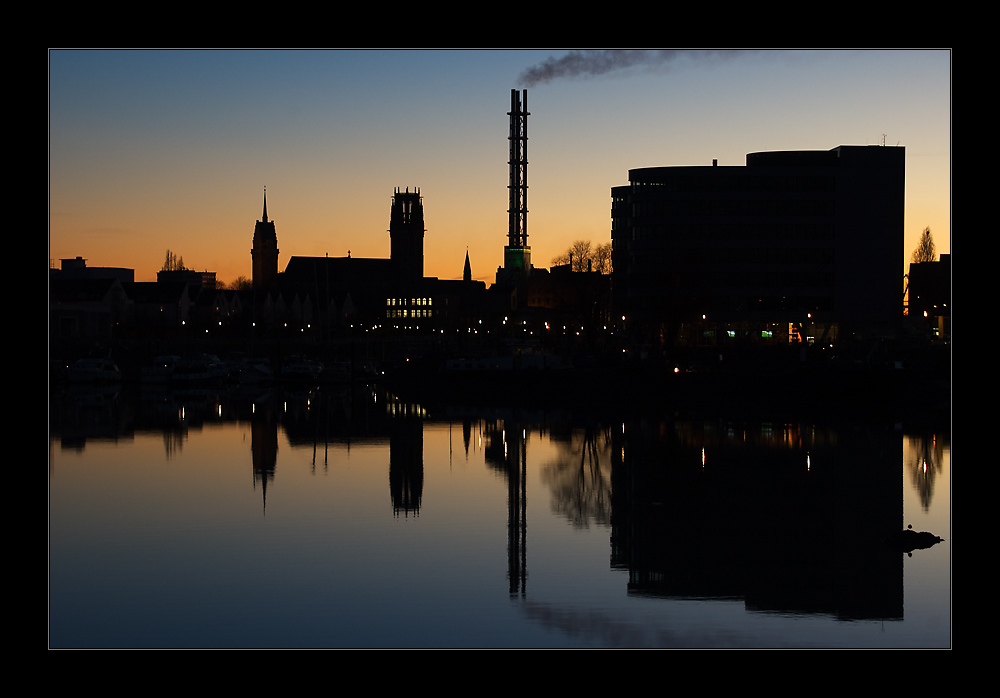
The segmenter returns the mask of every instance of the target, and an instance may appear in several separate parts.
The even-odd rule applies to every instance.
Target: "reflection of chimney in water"
[[[508,563],[509,593],[514,596],[519,590],[522,598],[526,593],[526,440],[522,429],[514,428],[509,433],[510,442],[507,449],[508,511]]]
[[[484,429],[486,437],[484,447],[485,464],[504,476],[508,485],[508,577],[510,594],[515,595],[519,591],[524,597],[526,584],[526,434],[522,427],[509,428],[511,425],[501,420],[487,422]]]

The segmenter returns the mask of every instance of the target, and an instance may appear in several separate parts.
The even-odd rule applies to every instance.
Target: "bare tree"
[[[568,441],[561,443],[556,459],[542,466],[541,477],[550,490],[552,510],[562,515],[576,528],[588,528],[592,524],[609,526],[611,522],[611,476],[610,457],[611,439],[609,430],[605,427],[590,427],[581,432],[574,432]]]
[[[594,261],[593,270],[602,274],[610,274],[612,271],[612,243],[608,242],[597,246],[594,251]]]
[[[558,265],[571,264],[571,271],[582,271],[586,269],[586,260],[590,257],[591,245],[590,241],[577,240],[562,254],[552,259],[552,265]]]
[[[239,276],[229,285],[229,289],[238,291],[251,290],[252,288],[252,281],[245,276]]]
[[[562,254],[552,259],[552,265],[560,265],[571,264],[571,270],[576,272],[591,271],[596,271],[607,274],[611,272],[611,242],[593,247],[591,241],[577,240]]]
[[[910,262],[913,263],[932,262],[937,260],[936,248],[933,239],[930,228],[926,227],[922,234],[917,246],[911,255]]]

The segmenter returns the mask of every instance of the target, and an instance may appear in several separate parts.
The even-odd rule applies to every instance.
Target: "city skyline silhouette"
[[[292,255],[389,258],[388,216],[394,187],[418,186],[425,201],[425,275],[460,280],[468,252],[474,278],[490,283],[502,259],[507,227],[507,99],[518,78],[531,83],[530,202],[532,262],[543,268],[577,240],[610,241],[610,189],[626,181],[629,169],[652,166],[742,165],[748,152],[774,150],[826,150],[841,145],[905,145],[907,149],[904,249],[907,258],[924,227],[931,227],[940,253],[950,253],[950,53],[946,51],[739,52],[725,55],[684,52],[663,63],[643,55],[624,68],[527,79],[529,69],[575,55],[571,52],[397,51],[55,51],[50,51],[50,260],[83,256],[91,266],[133,267],[137,282],[154,279],[169,248],[192,269],[214,271],[223,284],[251,275],[250,243],[264,185],[268,187],[269,216],[278,226],[283,266]]]

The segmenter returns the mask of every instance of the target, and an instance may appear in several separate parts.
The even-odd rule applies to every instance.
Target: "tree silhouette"
[[[182,257],[179,257],[167,249],[166,256],[162,271],[177,271],[185,269]]]
[[[611,518],[611,479],[610,456],[611,440],[609,430],[605,427],[589,427],[581,431],[575,431],[568,440],[562,443],[557,458],[541,468],[542,479],[550,489],[552,510],[562,515],[576,528],[588,528],[592,524],[610,526]]]
[[[230,290],[243,291],[247,291],[252,289],[252,281],[245,276],[238,276],[229,286]]]
[[[611,274],[611,254],[612,246],[610,242],[593,247],[591,241],[577,240],[562,254],[552,259],[552,265],[558,265],[571,264],[571,270],[577,272],[594,271],[606,274]]]
[[[926,227],[922,234],[917,246],[911,255],[910,262],[914,263],[931,262],[936,261],[937,257],[936,250],[930,228]]]
[[[594,261],[593,270],[602,274],[610,274],[612,271],[612,244],[610,242],[597,246],[594,250]]]

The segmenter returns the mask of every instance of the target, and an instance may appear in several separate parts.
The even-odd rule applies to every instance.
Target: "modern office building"
[[[668,344],[713,344],[742,341],[785,343],[862,333],[884,332],[901,318],[905,148],[877,146],[841,146],[831,150],[748,153],[745,166],[660,167],[629,170],[629,185],[612,188],[613,291],[616,316],[625,316],[627,326],[652,340]]]

